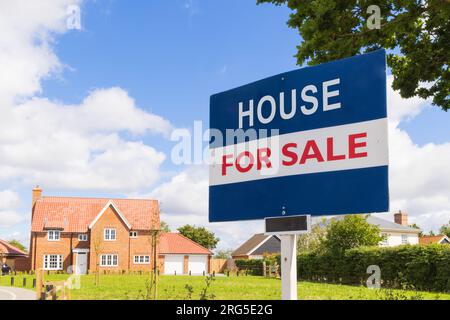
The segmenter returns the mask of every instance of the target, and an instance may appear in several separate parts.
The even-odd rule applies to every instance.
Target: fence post
[[[24,276],[22,286],[25,287],[26,287],[27,278],[25,277]]]
[[[42,270],[36,270],[36,286],[35,284],[36,292],[36,299],[38,300],[42,300],[42,293],[43,279],[44,271]]]
[[[10,281],[11,286],[14,286],[15,279],[14,276],[11,276]]]
[[[35,288],[36,288],[36,278],[33,278],[32,283],[32,287]]]

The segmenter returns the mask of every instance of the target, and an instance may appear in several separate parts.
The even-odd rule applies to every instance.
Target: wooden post
[[[42,270],[36,270],[36,299],[38,300],[42,300],[42,295],[43,279],[43,275],[44,271]]]
[[[25,287],[26,287],[27,278],[25,277],[24,276],[22,286]]]

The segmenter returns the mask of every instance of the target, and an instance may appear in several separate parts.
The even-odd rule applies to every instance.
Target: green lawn
[[[72,290],[72,299],[142,299],[146,291],[145,283],[149,276],[139,275],[100,275],[100,284],[96,286],[94,280],[94,275],[81,276],[81,289]],[[208,291],[218,299],[279,299],[281,295],[281,280],[249,276],[241,276],[221,277],[217,276]],[[371,299],[379,299],[391,295],[413,298],[417,293],[412,291],[392,290],[387,291],[373,290],[363,287],[305,282],[299,282],[298,287],[299,299],[318,300],[339,299],[352,300]],[[198,299],[200,291],[204,288],[205,278],[197,276],[160,276],[158,289],[159,293],[158,299],[187,299],[188,291],[184,286],[189,285],[193,288],[192,299]],[[418,294],[423,299],[441,299],[450,300],[450,294],[421,292]],[[67,275],[48,275],[45,280],[61,280],[67,278]],[[5,286],[10,285],[10,276],[0,277],[0,285]],[[15,281],[15,286],[22,286],[22,276],[17,275]],[[28,289],[32,286],[32,276],[26,276]]]

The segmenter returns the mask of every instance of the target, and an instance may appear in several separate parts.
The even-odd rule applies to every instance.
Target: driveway
[[[36,300],[36,295],[35,291],[20,288],[12,287],[6,287],[0,286],[0,300]]]

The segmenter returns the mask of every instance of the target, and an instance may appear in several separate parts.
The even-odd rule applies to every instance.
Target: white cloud
[[[24,221],[25,220],[23,215],[21,215],[14,211],[0,211],[0,227],[10,227],[18,224]]]
[[[62,70],[62,64],[54,53],[52,47],[54,34],[66,32],[66,10],[68,5],[78,4],[82,1],[64,0],[43,0],[39,1],[0,1],[0,67],[2,71],[0,75],[0,111],[2,115],[0,119],[0,182],[17,181],[28,187],[35,184],[39,184],[46,188],[83,189],[126,192],[151,186],[159,179],[159,169],[165,159],[165,155],[140,140],[142,136],[150,133],[170,137],[171,124],[162,117],[140,109],[126,91],[118,87],[93,90],[79,105],[68,105],[41,97],[35,97],[41,90],[41,81],[45,78],[54,75]]]
[[[65,31],[65,17],[67,5],[81,3],[77,0],[42,0],[36,1],[16,0],[14,1],[0,1],[0,48],[0,65],[2,69],[0,76],[0,93],[1,101],[8,100],[18,97],[31,95],[41,90],[41,79],[61,69],[62,65],[50,47],[53,33],[60,33]]]
[[[3,190],[5,191],[0,191],[0,210],[2,210],[16,208],[20,205],[20,199],[18,194],[17,193],[10,190]]]

